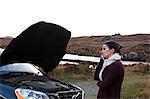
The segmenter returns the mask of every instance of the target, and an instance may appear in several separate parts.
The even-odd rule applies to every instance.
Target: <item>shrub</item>
[[[132,71],[135,72],[139,72],[145,74],[150,74],[150,65],[146,64],[146,65],[141,63],[139,64],[133,65],[132,67]]]

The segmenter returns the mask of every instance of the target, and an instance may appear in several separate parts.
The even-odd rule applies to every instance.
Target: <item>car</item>
[[[22,33],[12,40],[2,53],[0,59],[0,99],[84,99],[84,94],[85,94],[83,89],[75,85],[70,83],[66,83],[62,81],[57,80],[48,76],[49,71],[53,70],[59,63],[66,52],[66,47],[71,36],[71,32],[64,28],[60,26],[55,24],[42,21],[36,23],[32,25],[22,32]]]

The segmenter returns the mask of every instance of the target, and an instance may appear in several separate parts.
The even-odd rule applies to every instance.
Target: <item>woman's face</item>
[[[105,58],[108,58],[113,55],[114,51],[113,47],[111,50],[106,44],[103,44],[101,51],[101,56]]]

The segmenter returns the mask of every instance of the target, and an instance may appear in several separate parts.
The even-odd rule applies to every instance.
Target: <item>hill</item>
[[[13,38],[14,37],[7,36],[5,37],[0,37],[0,48],[6,48],[9,43],[10,43]]]
[[[119,43],[122,47],[122,55],[124,60],[131,60],[150,61],[149,56],[150,58],[150,34],[136,34],[132,35],[127,35],[121,36],[121,35],[103,36],[87,36],[81,37],[71,38],[67,47],[67,52],[70,53],[85,55],[91,55],[98,56],[99,54],[99,52],[103,43],[107,41],[114,41]]]
[[[71,38],[68,44],[67,49],[67,53],[83,55],[88,55],[99,56],[99,52],[103,43],[107,41],[114,41],[119,43],[122,47],[122,55],[124,60],[145,61],[146,61],[150,62],[150,34],[136,34],[132,35],[123,35],[125,36],[118,35],[100,36],[91,36],[75,37]],[[0,46],[1,48],[5,48],[10,42],[13,38],[11,37],[1,37],[0,40]]]

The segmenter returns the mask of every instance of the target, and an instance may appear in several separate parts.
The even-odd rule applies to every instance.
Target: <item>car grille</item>
[[[58,92],[57,94],[49,94],[50,99],[52,98],[53,99],[82,99],[82,93],[79,91],[73,92],[75,91],[71,92],[73,91],[66,91],[62,92]]]

